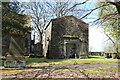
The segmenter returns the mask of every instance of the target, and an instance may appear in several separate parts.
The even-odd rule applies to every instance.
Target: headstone
[[[34,55],[36,55],[38,57],[43,57],[42,50],[42,44],[40,43],[38,43],[34,45]]]
[[[11,34],[10,39],[9,51],[6,57],[6,61],[4,63],[4,67],[25,67],[25,58],[23,54],[25,53],[25,38],[21,35],[12,35]]]
[[[31,33],[27,33],[27,35],[25,37],[25,54],[23,55],[29,55],[31,52]]]

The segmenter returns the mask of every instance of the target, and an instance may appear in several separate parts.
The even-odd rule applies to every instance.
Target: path
[[[111,63],[107,64],[70,64],[58,65],[54,65],[52,64],[48,66],[35,66],[33,65],[34,67],[31,66],[31,67],[28,66],[25,70],[24,68],[22,72],[19,72],[13,73],[9,74],[11,73],[7,74],[9,73],[4,73],[4,69],[3,72],[2,77],[5,78],[118,78],[119,75],[117,74],[120,74],[118,71],[118,64],[116,63],[110,64]]]

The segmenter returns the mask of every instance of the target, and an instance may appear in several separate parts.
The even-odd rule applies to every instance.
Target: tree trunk
[[[116,51],[118,54],[119,55],[120,50],[119,52],[120,48],[119,50],[120,47],[119,43],[120,45],[120,1],[118,0],[118,2],[108,2],[112,4],[116,7],[116,8],[118,12],[118,27],[119,33],[117,46],[115,47],[116,49]]]
[[[117,1],[115,5],[116,7],[118,12],[120,15],[120,1],[118,3]]]
[[[119,52],[120,48],[119,50],[120,46],[119,43],[120,45],[120,1],[116,3],[116,7],[118,12],[118,26],[119,34],[118,38],[117,51],[117,57],[118,57],[120,50]]]
[[[118,39],[118,52],[117,52],[118,53],[117,56],[118,56],[118,58],[120,58],[120,53],[119,52],[120,52],[120,12],[118,16],[118,30],[119,30],[119,36],[118,36],[119,37]],[[119,7],[120,8],[120,7]],[[120,9],[119,10],[120,10]]]

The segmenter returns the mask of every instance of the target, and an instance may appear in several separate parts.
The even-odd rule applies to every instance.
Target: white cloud
[[[93,27],[89,27],[89,48],[92,48],[92,51],[103,51],[103,45],[105,37],[103,33],[102,34],[102,29],[100,28],[96,28],[95,26]]]

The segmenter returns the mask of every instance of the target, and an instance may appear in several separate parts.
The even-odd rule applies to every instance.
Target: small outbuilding
[[[44,54],[45,54],[47,58],[54,59],[60,59],[77,58],[87,58],[88,56],[88,24],[77,18],[73,16],[64,16],[64,17],[53,19],[51,20],[45,28],[45,35],[43,39],[44,39],[43,42],[43,48]]]

